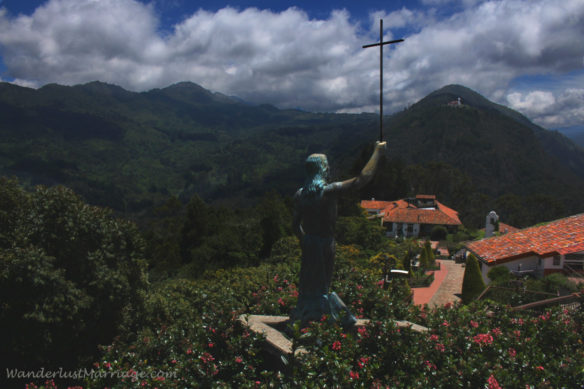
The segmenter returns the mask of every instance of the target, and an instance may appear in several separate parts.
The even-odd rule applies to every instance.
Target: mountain
[[[558,132],[549,131],[535,125],[522,115],[508,108],[491,102],[472,90],[459,85],[450,85],[433,92],[408,109],[395,115],[389,120],[390,136],[395,138],[395,151],[410,163],[418,163],[426,161],[442,161],[457,167],[474,178],[479,190],[494,195],[501,195],[507,192],[522,194],[541,193],[558,188],[570,188],[574,182],[581,183],[584,178],[584,151]],[[462,105],[448,105],[460,98]]]
[[[584,149],[584,125],[579,126],[575,126],[559,128],[555,129],[555,130],[569,138],[576,144]]]
[[[52,84],[36,90],[0,82],[0,174],[19,177],[23,182],[33,184],[67,184],[91,202],[128,212],[138,211],[171,195],[187,198],[196,193],[208,199],[246,202],[278,184],[277,189],[293,192],[297,183],[303,180],[302,164],[307,152],[324,151],[340,158],[345,153],[352,154],[359,145],[356,139],[374,138],[375,115],[350,115],[316,114],[292,110],[281,110],[269,105],[250,105],[218,93],[213,93],[193,83],[182,83],[141,93],[129,92],[117,86],[98,82],[69,87]]]
[[[70,87],[51,84],[36,90],[0,82],[0,175],[16,176],[26,184],[66,184],[93,203],[108,206],[122,212],[137,213],[173,195],[186,200],[196,193],[209,201],[238,206],[253,203],[267,191],[274,190],[290,195],[303,181],[303,160],[312,152],[326,152],[332,165],[333,178],[345,178],[362,167],[377,133],[378,120],[375,114],[354,115],[282,110],[270,105],[251,105],[239,99],[209,91],[193,83],[185,82],[141,93],[131,92],[114,85],[94,82]],[[491,208],[504,208],[519,224],[584,210],[574,199],[584,188],[584,151],[560,133],[540,128],[515,111],[491,102],[472,90],[458,85],[450,85],[432,93],[407,109],[384,120],[390,151],[375,182],[359,195],[391,198],[425,192],[437,194],[441,200],[477,224]],[[456,107],[447,104],[461,97],[462,106]]]

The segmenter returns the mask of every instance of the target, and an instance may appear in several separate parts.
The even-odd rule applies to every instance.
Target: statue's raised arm
[[[333,190],[342,190],[359,189],[363,187],[370,182],[374,175],[380,158],[386,148],[386,142],[381,142],[377,141],[375,145],[373,153],[370,158],[368,162],[362,170],[359,175],[350,179],[340,182],[331,184]]]

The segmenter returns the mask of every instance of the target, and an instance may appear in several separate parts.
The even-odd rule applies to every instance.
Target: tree
[[[426,260],[428,267],[433,267],[435,264],[435,258],[434,253],[432,249],[430,241],[426,241],[424,245],[424,247],[423,251],[425,251]]]
[[[469,303],[479,296],[486,287],[479,267],[477,258],[471,253],[467,258],[465,270],[463,279],[462,292],[462,300],[465,304]]]
[[[181,239],[180,248],[182,257],[184,263],[189,263],[193,260],[191,251],[200,246],[207,237],[215,232],[218,228],[217,216],[213,214],[213,209],[208,205],[197,195],[194,195],[186,206],[186,215],[181,230]]]
[[[290,212],[280,195],[274,191],[264,196],[257,208],[257,212],[260,216],[260,225],[262,236],[262,246],[259,254],[261,258],[268,258],[271,254],[273,245],[281,238],[286,235],[291,234],[291,224],[292,217]]]
[[[505,283],[510,280],[512,276],[509,270],[506,266],[496,266],[491,269],[487,274],[488,278],[494,283],[501,284]]]
[[[443,226],[438,225],[433,227],[431,231],[430,238],[433,241],[438,241],[445,240],[447,236],[448,232],[444,226]]]
[[[62,187],[45,188],[40,186],[32,193],[27,193],[14,181],[0,179],[0,215],[11,215],[11,224],[2,228],[3,238],[0,242],[0,299],[2,306],[0,313],[0,345],[3,351],[0,363],[4,366],[35,367],[79,367],[96,357],[98,345],[110,343],[122,326],[130,326],[142,312],[144,294],[147,284],[146,263],[143,259],[143,242],[134,224],[112,218],[111,211],[87,205],[69,189]]]
[[[427,254],[427,251],[424,249],[422,249],[420,253],[419,261],[419,265],[421,269],[427,269],[429,266]]]

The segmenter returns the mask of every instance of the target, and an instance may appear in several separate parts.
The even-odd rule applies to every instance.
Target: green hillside
[[[302,161],[312,152],[326,152],[332,164],[334,178],[344,178],[358,171],[366,159],[377,132],[377,117],[373,114],[351,115],[282,110],[269,105],[255,106],[187,82],[141,93],[129,92],[115,85],[94,82],[70,87],[51,84],[36,90],[0,82],[0,175],[16,176],[25,184],[65,184],[94,204],[108,206],[120,212],[131,213],[141,212],[174,196],[186,201],[196,194],[209,202],[231,205],[252,205],[268,191],[275,190],[288,197],[303,181]],[[351,200],[366,196],[389,199],[419,193],[435,193],[441,201],[460,211],[465,224],[479,225],[489,210],[496,209],[507,222],[523,225],[584,210],[574,199],[584,188],[584,151],[559,133],[542,129],[517,112],[493,103],[464,86],[451,85],[434,92],[408,109],[387,118],[385,131],[389,145],[389,153],[375,182]],[[462,98],[463,106],[459,108],[448,107],[448,102]]]

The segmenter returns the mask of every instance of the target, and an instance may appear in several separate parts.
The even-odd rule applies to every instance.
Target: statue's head
[[[315,195],[320,193],[326,184],[329,169],[326,155],[322,154],[311,154],[306,160],[305,165],[307,176],[303,190],[306,195]]]
[[[306,172],[308,177],[313,177],[317,175],[326,180],[328,176],[328,163],[326,155],[322,154],[311,154],[306,160],[305,164]]]

